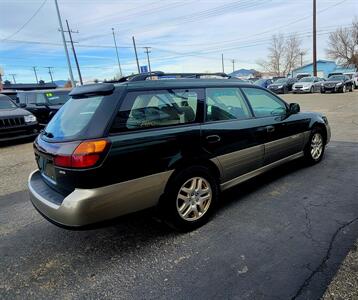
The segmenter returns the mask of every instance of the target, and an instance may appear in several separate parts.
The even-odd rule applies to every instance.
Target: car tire
[[[161,216],[165,223],[176,230],[183,232],[191,231],[205,224],[211,217],[215,209],[219,196],[219,186],[218,181],[213,175],[208,168],[201,166],[192,166],[176,174],[169,182],[164,196],[161,202],[160,207]]]
[[[351,85],[349,91],[349,92],[353,92],[353,85]]]
[[[310,89],[310,93],[314,93],[314,88],[313,85]]]
[[[323,133],[321,129],[316,128],[311,131],[311,133],[309,139],[306,146],[304,150],[304,155],[306,162],[310,165],[312,165],[318,163],[322,160],[324,154],[325,148],[325,139]]]
[[[326,92],[327,91],[321,90],[321,94],[325,94]]]
[[[283,89],[283,94],[287,94],[288,93],[288,89],[289,88],[285,87]]]
[[[346,91],[346,85],[343,85],[341,92],[341,93],[345,93]]]

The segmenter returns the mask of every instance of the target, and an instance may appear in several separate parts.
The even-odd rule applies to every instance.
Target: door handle
[[[267,126],[266,129],[268,133],[274,132],[275,131],[275,127],[273,126]]]
[[[216,135],[208,135],[210,136],[206,136],[206,139],[208,143],[215,143],[220,141],[221,140],[220,136]]]

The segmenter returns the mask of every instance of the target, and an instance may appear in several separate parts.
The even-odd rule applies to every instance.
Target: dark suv
[[[165,221],[180,230],[191,230],[206,222],[217,204],[220,192],[286,162],[303,157],[310,163],[318,163],[322,158],[325,146],[330,141],[330,130],[327,118],[318,113],[300,112],[299,104],[288,104],[266,89],[232,79],[195,79],[149,80],[153,75],[132,76],[129,81],[117,84],[105,83],[77,87],[71,93],[71,99],[62,107],[35,141],[34,148],[38,169],[29,176],[29,188],[32,203],[38,211],[53,223],[67,227],[78,227],[114,218],[126,214],[152,207],[158,207]]]
[[[29,111],[35,115],[40,125],[45,126],[62,105],[68,101],[70,89],[56,89],[54,90],[42,90],[26,91],[18,92],[17,96],[18,98],[17,102],[19,103]]]

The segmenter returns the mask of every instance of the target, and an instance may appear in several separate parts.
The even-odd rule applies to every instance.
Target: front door
[[[290,115],[288,112],[288,107],[280,98],[265,90],[253,87],[242,89],[249,103],[256,118],[261,121],[261,124],[266,127],[267,133],[265,143],[265,155],[264,164],[266,165],[302,151],[304,140],[304,132],[308,126],[309,120],[303,120],[297,115]]]
[[[266,134],[265,130],[253,116],[239,88],[233,87],[225,88],[210,88],[206,89],[206,118],[205,123],[201,126],[202,143],[204,150],[208,152],[214,161],[221,167],[222,173],[222,181],[225,182],[244,174],[259,168],[263,165],[264,148],[263,144]]]

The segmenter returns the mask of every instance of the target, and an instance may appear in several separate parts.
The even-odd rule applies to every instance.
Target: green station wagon
[[[180,230],[188,231],[200,226],[209,220],[219,200],[220,192],[284,163],[301,157],[311,164],[319,162],[330,139],[330,128],[326,117],[318,113],[300,112],[299,104],[288,104],[269,90],[233,79],[204,78],[208,74],[168,74],[155,72],[128,77],[117,83],[103,83],[76,87],[70,94],[71,98],[60,109],[34,143],[34,150],[38,168],[30,175],[28,183],[31,200],[35,208],[47,219],[60,226],[74,228],[83,227],[156,206],[166,223]]]

